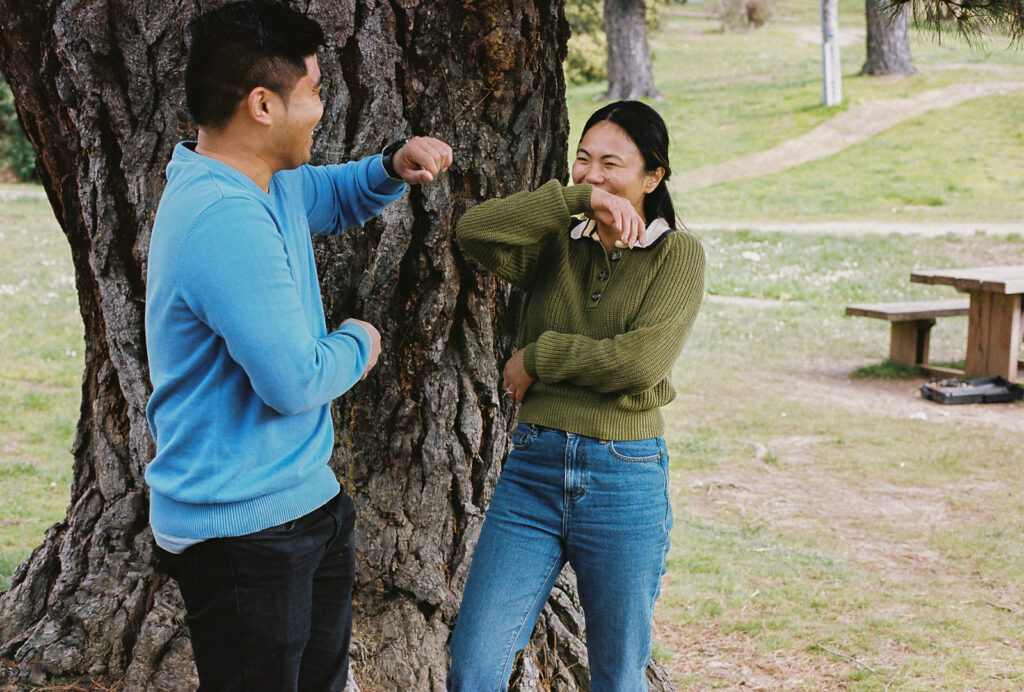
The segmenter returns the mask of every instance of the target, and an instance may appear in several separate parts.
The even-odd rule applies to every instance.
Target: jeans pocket
[[[611,454],[620,461],[631,463],[648,463],[660,461],[662,457],[662,449],[657,437],[633,441],[609,441],[608,444]]]
[[[529,447],[534,437],[532,425],[524,424],[519,424],[514,432],[512,439],[512,448],[517,451],[523,451]]]

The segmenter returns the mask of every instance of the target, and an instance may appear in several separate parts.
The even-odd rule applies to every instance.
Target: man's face
[[[306,74],[299,79],[283,101],[283,117],[276,119],[271,134],[277,170],[292,169],[309,162],[312,143],[312,132],[323,115],[323,104],[321,98],[321,72],[315,55],[305,58]]]

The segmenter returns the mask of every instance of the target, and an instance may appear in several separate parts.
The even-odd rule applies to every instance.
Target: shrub
[[[566,0],[564,7],[565,15],[570,27],[567,56],[564,67],[567,84],[578,85],[606,78],[606,39],[603,29],[603,0]]]
[[[773,13],[774,0],[718,0],[718,12],[723,24],[724,31],[735,31],[761,27],[770,19]]]
[[[35,152],[31,144],[26,137],[18,119],[14,104],[13,96],[9,87],[4,81],[0,79],[0,169],[9,169],[18,178],[23,181],[35,179]]]

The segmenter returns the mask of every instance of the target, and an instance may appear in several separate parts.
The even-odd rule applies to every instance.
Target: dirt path
[[[993,235],[1024,234],[1024,222],[952,222],[948,221],[926,222],[834,221],[790,222],[770,222],[739,220],[739,221],[704,223],[687,221],[687,228],[696,232],[739,230],[764,232],[829,234],[844,235],[879,234],[917,235],[925,237],[934,237],[948,235],[966,236],[982,233]]]
[[[12,201],[20,199],[46,199],[46,194],[43,190],[27,185],[23,185],[18,187],[11,186],[4,189],[0,189],[0,202],[7,201]]]
[[[805,135],[787,141],[765,151],[688,171],[675,177],[672,184],[673,192],[681,193],[711,186],[719,183],[774,174],[802,164],[828,157],[869,138],[897,124],[932,110],[948,108],[972,99],[999,94],[1007,94],[1024,88],[1024,81],[1001,81],[1000,82],[964,83],[926,91],[911,97],[855,104]]]

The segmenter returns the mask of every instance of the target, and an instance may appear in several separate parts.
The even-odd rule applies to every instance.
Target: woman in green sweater
[[[571,188],[552,180],[536,190],[486,202],[468,211],[457,224],[457,239],[467,254],[526,293],[519,329],[519,346],[502,371],[505,394],[521,405],[512,448],[498,482],[475,551],[451,645],[452,666],[447,680],[450,692],[505,691],[516,652],[525,646],[556,578],[567,560],[574,568],[585,616],[592,691],[631,692],[647,690],[645,670],[650,659],[652,618],[669,543],[672,515],[668,492],[668,457],[660,408],[675,398],[669,374],[691,329],[703,296],[704,254],[697,238],[675,228],[675,214],[666,184],[670,174],[667,130],[659,114],[641,102],[621,101],[598,110],[587,122],[573,163]]]

